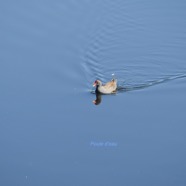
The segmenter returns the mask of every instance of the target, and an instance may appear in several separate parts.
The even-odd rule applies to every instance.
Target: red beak
[[[97,84],[95,81],[93,84],[93,86],[94,88]]]

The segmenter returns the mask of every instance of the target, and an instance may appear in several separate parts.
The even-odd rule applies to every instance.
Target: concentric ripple
[[[183,16],[176,15],[164,7],[157,9],[155,5],[147,3],[140,6],[136,9],[137,5],[130,4],[130,2],[117,0],[117,1],[108,2],[104,1],[103,6],[103,12],[99,12],[101,20],[101,24],[98,24],[96,31],[91,34],[89,43],[84,53],[83,67],[87,81],[87,86],[91,86],[91,84],[95,79],[99,79],[105,82],[112,78],[111,74],[115,73],[119,84],[120,90],[135,90],[140,88],[144,88],[177,79],[186,77],[186,66],[185,62],[186,56],[184,50],[186,46],[186,34],[183,29],[186,24]],[[163,19],[157,19],[162,15]],[[184,11],[181,8],[180,6],[180,11]]]

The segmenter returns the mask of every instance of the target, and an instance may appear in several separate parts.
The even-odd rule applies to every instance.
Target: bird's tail
[[[112,81],[117,81],[115,74],[113,72],[112,77]]]

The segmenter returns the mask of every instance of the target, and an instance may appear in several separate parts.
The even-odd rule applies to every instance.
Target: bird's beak
[[[93,87],[94,87],[98,84],[95,83],[93,83]]]

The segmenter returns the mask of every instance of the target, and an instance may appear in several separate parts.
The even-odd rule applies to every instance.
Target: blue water
[[[186,2],[182,0],[178,1],[151,1],[141,0],[91,1],[87,0],[75,1],[30,1],[10,1],[0,2],[0,118],[0,185],[10,186],[15,185],[23,186],[27,185],[34,186],[64,185],[69,186],[75,185],[86,186],[104,185],[131,186],[186,186],[186,114],[186,21]],[[118,80],[119,89],[116,95],[102,95],[100,104],[95,105],[91,102],[97,97],[93,92],[92,84],[97,78],[105,83],[111,79],[113,72]]]

